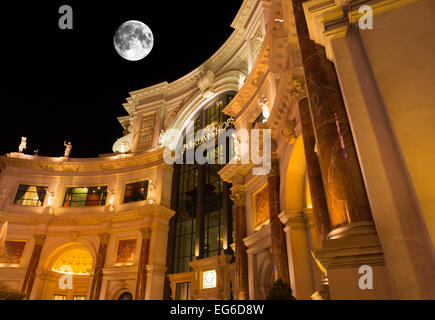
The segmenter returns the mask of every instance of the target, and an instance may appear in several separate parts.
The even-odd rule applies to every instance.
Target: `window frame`
[[[174,164],[181,165],[179,175],[179,183],[171,192],[176,192],[175,201],[176,221],[174,227],[173,253],[171,258],[173,273],[179,273],[186,272],[186,268],[182,266],[182,262],[189,257],[191,262],[195,255],[195,243],[198,236],[198,231],[204,233],[203,237],[204,239],[203,258],[219,255],[223,248],[224,230],[224,212],[223,201],[221,201],[221,206],[214,211],[206,213],[203,207],[203,224],[204,230],[196,230],[196,208],[194,208],[194,216],[190,218],[195,227],[190,228],[192,232],[188,233],[191,237],[191,256],[181,256],[183,234],[180,233],[184,219],[180,219],[180,207],[185,197],[186,190],[184,181],[187,165],[183,160],[183,164]],[[203,129],[212,122],[222,122],[226,120],[225,115],[222,111],[231,101],[235,96],[230,92],[225,92],[215,97],[199,109],[192,118],[194,123],[194,136],[198,130]],[[211,166],[217,166],[221,169],[225,164],[219,164],[219,154],[215,153],[216,163],[200,165],[196,163],[190,165],[194,167],[192,170],[195,176],[195,171],[199,171],[199,167],[204,167],[204,184],[208,184],[217,182],[220,189],[215,191],[222,197],[224,192],[223,181],[219,176],[217,179],[211,179]],[[215,212],[218,211],[219,224],[217,230],[219,237],[217,244],[217,249],[211,250],[209,241],[210,231],[209,215]],[[227,164],[234,156],[234,145],[231,145],[231,138],[226,141],[225,159]],[[195,179],[193,184],[197,189],[199,181]],[[234,215],[232,210],[229,214],[234,223]],[[218,141],[215,141],[215,150],[219,145]],[[183,133],[184,140],[186,137],[186,127]],[[193,270],[189,266],[187,272]],[[208,200],[204,194],[204,201]],[[227,129],[234,128],[232,126]]]
[[[102,184],[100,185],[72,185],[74,186],[68,185],[64,186],[65,190],[64,198],[61,205],[62,208],[76,208],[97,207],[102,207],[106,206],[108,202],[109,184]],[[104,204],[97,205],[93,205],[85,206],[87,205],[81,206],[70,206],[72,205],[65,206],[66,200],[66,198],[68,194],[68,189],[77,188],[85,188],[89,189],[94,188],[100,188],[106,188],[105,200]],[[86,200],[84,202],[86,205],[87,198],[86,196]],[[89,190],[87,194],[88,196],[89,194]],[[102,200],[100,198],[100,204]],[[81,193],[76,193],[79,194]]]
[[[124,204],[137,203],[137,202],[149,200],[149,192],[151,181],[152,180],[148,178],[144,178],[144,179],[135,180],[131,181],[126,181],[124,184],[123,192],[121,200],[123,205]],[[146,192],[145,199],[143,200],[132,201],[126,202],[125,201],[127,190],[127,186],[130,185],[138,183],[142,183],[140,182],[147,182]]]
[[[14,195],[11,199],[11,205],[22,207],[32,207],[36,208],[43,207],[47,200],[49,195],[48,189],[49,187],[45,184],[43,184],[39,185],[32,182],[28,183],[29,182],[18,182],[17,186],[16,186]],[[41,187],[45,188],[45,194],[43,202],[39,205],[25,205],[16,203],[17,199],[17,194],[20,188],[20,186],[27,186],[31,187],[32,186],[37,187]]]

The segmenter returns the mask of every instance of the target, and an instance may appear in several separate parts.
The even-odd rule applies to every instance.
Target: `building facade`
[[[274,282],[280,279],[289,284],[296,299],[435,299],[435,208],[434,129],[430,122],[435,116],[433,105],[435,80],[434,63],[435,4],[430,0],[245,0],[232,24],[234,32],[216,53],[194,71],[171,83],[164,82],[131,93],[124,106],[129,115],[118,119],[126,131],[113,145],[113,153],[90,159],[52,158],[13,152],[0,157],[0,213],[2,248],[0,252],[0,297],[9,298],[75,300],[159,299],[265,299]],[[207,163],[186,162],[186,150],[176,163],[167,163],[165,155],[177,139],[170,132],[181,132],[187,140],[189,130],[196,132],[225,123],[237,131],[271,133],[269,171],[259,175],[252,173],[257,164],[251,158],[244,164],[237,136],[228,135],[223,153],[206,153]],[[368,11],[360,11],[363,5],[369,5],[373,16],[373,29],[361,29],[360,22]],[[212,144],[211,149],[221,151],[221,146]],[[266,147],[261,141],[259,147],[264,154]]]

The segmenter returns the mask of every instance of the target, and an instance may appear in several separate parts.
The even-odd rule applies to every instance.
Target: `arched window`
[[[234,154],[234,144],[229,137],[227,143],[220,145],[216,142],[214,152],[207,153],[207,158],[215,156],[215,164],[205,164],[201,165],[196,162],[192,164],[175,164],[172,203],[173,208],[176,212],[174,230],[175,237],[174,241],[172,273],[177,273],[190,271],[189,263],[195,255],[199,258],[204,258],[216,255],[233,242],[233,222],[232,205],[229,196],[229,184],[220,179],[218,172],[225,164],[219,164],[218,158],[225,156],[224,162],[228,162]],[[221,112],[231,100],[234,94],[227,94],[221,96],[200,111],[194,121],[194,133],[214,122],[219,123],[226,121],[229,117]],[[227,148],[225,153],[218,149]]]
[[[131,293],[129,292],[124,292],[119,296],[118,300],[133,300],[133,297]]]

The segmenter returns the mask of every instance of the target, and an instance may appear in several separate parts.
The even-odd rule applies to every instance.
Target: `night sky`
[[[0,154],[16,152],[22,136],[27,136],[27,149],[23,152],[30,155],[37,148],[40,156],[62,156],[65,148],[63,144],[64,140],[72,141],[72,147],[71,158],[95,157],[99,154],[112,152],[112,146],[116,139],[122,136],[122,128],[116,117],[128,115],[122,106],[129,92],[165,81],[171,82],[190,72],[210,57],[225,41],[233,31],[230,25],[243,1],[239,0],[204,1],[96,1],[49,1],[16,2],[1,9],[2,50],[1,67],[2,83],[1,87],[0,140]],[[141,61],[131,62],[119,57],[113,45],[113,37],[116,30],[122,23],[129,20],[140,20],[150,27],[154,36],[154,47],[150,54]],[[73,30],[62,30],[58,27],[59,7],[66,4],[73,8]]]

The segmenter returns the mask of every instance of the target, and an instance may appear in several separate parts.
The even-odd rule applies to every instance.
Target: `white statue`
[[[263,118],[263,123],[267,122],[268,119],[270,115],[269,104],[268,98],[264,95],[259,98],[259,104],[262,108],[262,113],[264,120]]]
[[[69,143],[67,145],[66,141],[64,141],[64,146],[66,147],[64,155],[65,158],[68,158],[71,152],[72,146],[71,142],[67,142]]]
[[[18,148],[20,153],[24,153],[22,152],[26,149],[26,145],[27,137],[22,137],[21,140],[21,142]]]

